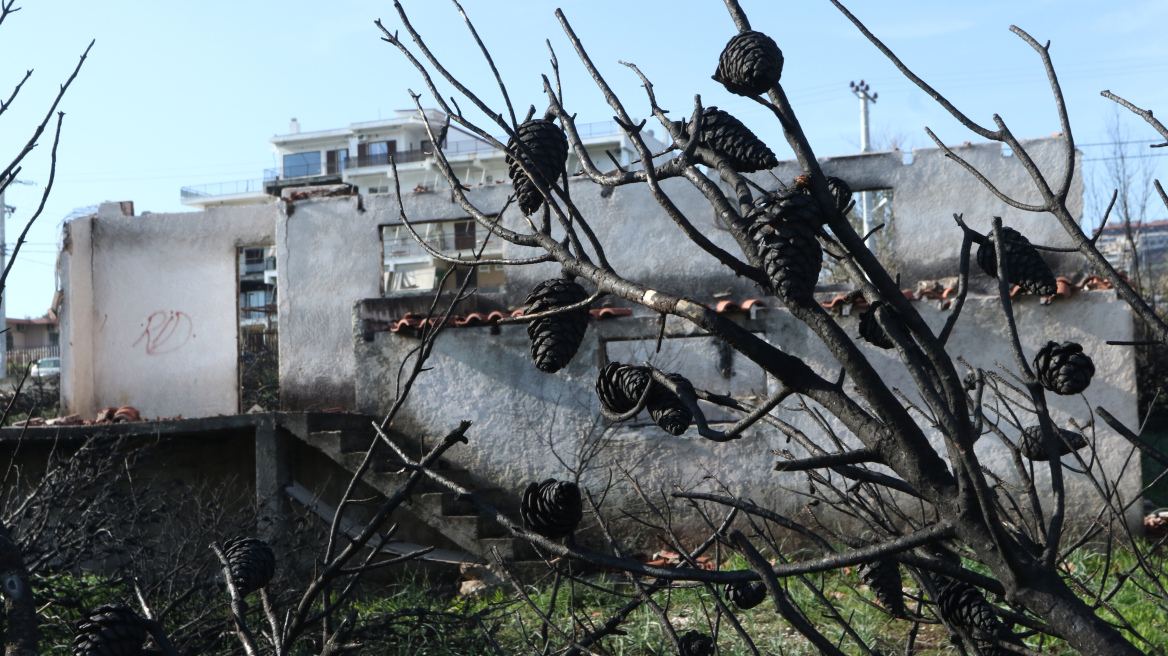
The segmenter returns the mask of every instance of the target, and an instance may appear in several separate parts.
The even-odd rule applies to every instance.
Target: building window
[[[346,167],[348,156],[348,149],[335,149],[326,151],[326,165],[328,174],[340,174]]]
[[[454,223],[454,246],[455,250],[467,250],[475,248],[475,231],[476,223],[473,221],[464,221]]]
[[[383,279],[383,293],[387,295],[392,293],[414,291],[433,290],[438,279],[438,273],[433,264],[427,262],[423,263],[394,265],[392,269],[385,272]]]
[[[49,345],[53,347],[59,346],[60,340],[60,336],[58,332],[48,332],[49,341]]]
[[[321,170],[320,151],[310,151],[312,152],[297,153],[284,155],[283,160],[283,164],[284,178],[320,175]]]
[[[390,157],[396,155],[396,140],[388,140],[390,141],[369,142],[358,144],[358,166],[377,166],[388,165]]]
[[[244,250],[244,274],[263,273],[265,264],[264,248],[249,248]]]
[[[6,332],[5,335],[6,350],[10,351],[14,350],[14,338],[12,332]]]

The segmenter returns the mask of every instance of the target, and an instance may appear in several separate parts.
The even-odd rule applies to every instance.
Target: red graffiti
[[[132,348],[144,342],[147,355],[155,355],[173,352],[185,345],[193,335],[193,323],[189,315],[180,311],[157,311],[150,315],[143,325],[144,329],[141,335],[133,344]]]

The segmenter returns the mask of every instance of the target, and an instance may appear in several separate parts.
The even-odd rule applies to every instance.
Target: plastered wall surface
[[[103,407],[133,405],[144,417],[199,416],[237,413],[237,248],[273,242],[275,206],[207,210],[199,213],[123,216],[115,203],[105,203],[98,215],[72,222],[66,277],[72,286],[66,298],[61,334],[65,352],[62,389],[67,410],[90,417]]]
[[[847,179],[854,190],[893,189],[892,209],[896,224],[894,246],[898,270],[905,282],[956,276],[962,234],[952,215],[961,213],[970,227],[983,233],[990,231],[992,216],[1001,216],[1005,225],[1018,229],[1033,243],[1064,247],[1072,245],[1067,233],[1051,214],[1023,212],[1004,203],[956,161],[949,160],[940,148],[913,149],[910,164],[905,164],[905,155],[899,151],[820,158],[825,173]],[[994,142],[952,146],[953,152],[982,172],[1004,195],[1026,204],[1043,205],[1035,184],[1016,155],[1003,156],[1003,145]],[[1066,154],[1062,138],[1021,139],[1021,143],[1053,188],[1060,184],[1066,168]],[[1067,202],[1072,215],[1080,220],[1083,212],[1083,183],[1077,155]],[[1042,254],[1060,275],[1081,272],[1081,257],[1062,256],[1047,252]],[[785,160],[772,172],[786,182],[801,174],[797,161]],[[985,288],[991,280],[974,267],[974,283]],[[769,175],[753,174],[755,180],[768,188],[774,185]]]
[[[765,381],[758,370],[735,353],[728,379],[712,339],[672,321],[662,354],[652,352],[658,324],[650,317],[592,322],[581,350],[568,368],[552,376],[538,372],[530,361],[528,338],[523,326],[503,326],[496,336],[487,328],[451,329],[441,336],[431,361],[434,369],[422,375],[395,426],[418,437],[437,438],[466,418],[474,423],[468,434],[471,444],[451,450],[447,455],[492,482],[514,490],[550,476],[565,477],[581,464],[575,455],[582,441],[596,437],[606,424],[599,414],[594,385],[599,366],[607,358],[647,359],[667,370],[677,371],[715,392],[748,393]],[[799,457],[807,454],[769,427],[749,430],[742,439],[722,444],[706,441],[692,429],[683,437],[671,437],[643,416],[604,435],[609,441],[582,480],[598,490],[608,478],[607,466],[619,463],[651,490],[713,486],[703,478],[710,474],[739,494],[749,496],[782,512],[795,512],[805,501],[783,488],[803,489],[806,479],[802,474],[774,474],[772,449],[788,449]],[[1104,346],[1106,339],[1131,339],[1130,312],[1111,292],[1086,292],[1044,307],[1033,297],[1018,302],[1017,316],[1028,358],[1048,339],[1080,341],[1094,360],[1098,372],[1086,395],[1091,407],[1100,404],[1130,426],[1136,424],[1135,377],[1130,348]],[[418,343],[414,338],[382,331],[366,342],[358,326],[354,333],[357,357],[357,407],[363,412],[382,414],[389,408],[401,358]],[[951,338],[949,351],[976,366],[996,371],[999,362],[1014,370],[1012,357],[998,325],[1002,311],[995,298],[975,297],[968,300],[963,318]],[[811,332],[784,310],[766,310],[746,325],[783,350],[800,356],[821,374],[834,380],[839,366]],[[888,384],[920,402],[906,370],[889,354],[865,343],[861,345]],[[1132,449],[1100,422],[1096,454],[1110,475],[1118,475]],[[1082,477],[1069,476],[1068,516],[1088,517],[1099,509],[1092,488]],[[1092,416],[1080,397],[1048,396],[1055,421],[1066,428],[1071,417],[1084,425]],[[1010,477],[1012,462],[1007,449],[989,435],[977,443],[978,454],[990,468]],[[826,445],[822,432],[805,414],[783,410],[776,414]],[[1140,489],[1139,467],[1129,465],[1118,488],[1129,499]],[[937,331],[948,315],[933,302],[921,302],[919,310]],[[857,334],[857,315],[837,317],[846,332]],[[1045,468],[1037,467],[1039,490],[1050,490]],[[934,443],[940,445],[940,435],[929,431]],[[776,391],[772,378],[767,392]],[[833,429],[848,434],[833,421]],[[1138,507],[1130,519],[1137,522]]]
[[[72,247],[62,261],[67,300],[62,310],[72,323],[72,338],[63,337],[67,374],[62,389],[71,406],[91,411],[134,397],[130,403],[168,409],[159,415],[235,412],[235,384],[234,343],[194,350],[190,345],[209,338],[198,324],[213,326],[214,335],[233,335],[237,311],[233,291],[236,245],[276,244],[279,265],[280,369],[282,404],[286,410],[354,408],[357,360],[352,353],[350,315],[353,301],[379,296],[382,253],[378,226],[401,223],[397,201],[392,194],[323,198],[255,207],[224,207],[200,213],[123,217],[114,202],[95,218],[72,221]],[[999,213],[1038,243],[1066,243],[1050,216],[1017,216],[936,149],[918,149],[910,166],[898,152],[823,159],[825,169],[863,188],[894,188],[899,267],[907,287],[918,277],[954,276],[960,235],[949,214],[963,210],[972,226],[986,230],[990,214]],[[717,295],[739,301],[764,295],[752,282],[732,276],[708,254],[689,242],[643,184],[608,189],[574,177],[569,192],[605,247],[612,266],[624,277],[710,304]],[[146,370],[138,366],[139,354],[127,359],[118,350],[127,335],[108,336],[112,307],[118,313],[117,330],[130,332],[131,345],[150,324],[150,316],[193,335],[180,349],[161,354],[154,348]],[[709,204],[687,181],[667,179],[662,186],[689,221],[716,244],[732,253],[739,252],[729,233],[719,227]],[[997,143],[960,148],[1007,192],[1023,200],[1035,201],[1014,158],[1003,158]],[[447,189],[421,193],[403,189],[403,202],[412,221],[460,219],[467,216]],[[519,307],[536,283],[561,274],[558,264],[508,268],[504,294],[494,301],[506,307]],[[509,184],[472,186],[467,197],[486,214],[499,213],[512,190]],[[1059,140],[1043,139],[1026,142],[1043,168],[1060,166]],[[526,219],[513,206],[499,219],[509,229],[528,231]],[[534,250],[503,243],[504,258],[532,257]],[[192,397],[171,392],[184,388],[177,381],[198,379],[199,391]],[[143,372],[157,373],[176,382],[159,385],[141,382]],[[788,181],[797,173],[792,162],[782,162],[775,173]],[[1081,183],[1076,174],[1072,207],[1081,207]],[[154,369],[161,355],[182,366]],[[199,306],[200,319],[178,306]],[[776,186],[769,176],[759,182],[768,188]],[[99,393],[96,380],[108,382]]]

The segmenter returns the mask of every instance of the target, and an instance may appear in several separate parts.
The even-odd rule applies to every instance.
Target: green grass
[[[366,587],[354,604],[361,620],[355,636],[368,654],[440,656],[495,655],[492,639],[505,654],[540,653],[548,633],[541,625],[537,611],[506,584],[475,596],[458,597],[449,582],[437,581],[406,571],[396,583]],[[878,608],[851,568],[808,577],[830,603],[834,612],[796,577],[785,581],[790,594],[823,633],[850,655],[861,651],[833,617],[833,612],[849,620],[854,631],[868,646],[888,654],[904,654],[913,622],[893,619]],[[86,576],[52,578],[54,596],[62,602],[47,605],[42,611],[44,653],[68,653],[72,627],[82,608],[133,598],[127,585]],[[573,613],[585,624],[599,625],[634,595],[634,590],[617,574],[588,578],[592,586],[563,579],[551,614],[562,633],[579,638],[586,630],[570,621]],[[724,617],[719,618],[713,596],[704,586],[688,584],[655,595],[679,635],[691,629],[717,636],[720,655],[743,656],[752,653]],[[1138,632],[1160,649],[1168,650],[1168,635],[1164,620],[1166,608],[1157,584],[1168,588],[1168,576],[1156,582],[1139,572],[1109,602]],[[754,609],[733,611],[762,654],[809,656],[819,653],[776,614],[769,601]],[[655,656],[675,653],[655,613],[642,605],[623,624],[624,634],[604,638],[603,649],[614,656]],[[1103,588],[1110,590],[1117,575],[1127,572],[1135,563],[1135,556],[1121,549],[1109,560],[1104,553],[1081,551],[1066,566],[1095,593],[1105,567],[1109,577]],[[917,630],[914,653],[926,656],[955,653],[942,626],[922,623]],[[553,596],[552,578],[550,574],[524,590],[540,612],[547,612]],[[1027,647],[1049,654],[1074,653],[1061,643],[1029,637]],[[236,643],[229,637],[207,653],[229,653]],[[549,634],[554,649],[566,645],[565,637],[553,629]],[[724,569],[744,569],[746,564],[736,557],[722,564]],[[303,643],[295,654],[317,653],[319,645]],[[168,631],[175,632],[184,620],[175,616],[166,623]],[[1099,611],[1105,619],[1116,620],[1105,607]],[[904,573],[903,583],[912,591],[912,580]],[[906,599],[911,611],[917,603]]]

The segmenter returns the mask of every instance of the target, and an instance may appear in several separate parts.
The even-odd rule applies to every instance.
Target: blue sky
[[[53,267],[60,222],[71,210],[106,200],[134,200],[138,212],[186,211],[178,201],[181,186],[256,178],[275,163],[266,141],[296,117],[305,130],[328,129],[375,118],[412,105],[405,89],[423,90],[420,79],[394,48],[380,41],[373,19],[399,26],[393,4],[384,0],[185,2],[170,0],[117,0],[109,3],[29,0],[0,27],[0,90],[10,89],[29,67],[36,71],[0,124],[0,152],[5,159],[23,143],[91,38],[97,41],[82,72],[60,107],[66,112],[55,188],[8,283],[8,316],[38,316],[46,310],[54,290]],[[1159,31],[1168,21],[1168,2],[1137,0],[1111,4],[1076,0],[900,1],[855,0],[846,4],[911,67],[977,121],[990,125],[996,111],[1020,137],[1046,136],[1059,128],[1038,56],[1007,28],[1015,23],[1041,41],[1050,40],[1079,143],[1102,143],[1111,106],[1098,93],[1107,88],[1142,106],[1168,112],[1168,89],[1158,83],[1168,71],[1168,43]],[[551,72],[544,38],[550,38],[560,60],[567,104],[581,122],[608,120],[612,113],[576,58],[552,12],[561,6],[598,66],[634,115],[647,116],[647,103],[635,77],[616,60],[635,61],[654,83],[660,104],[680,118],[691,113],[694,93],[741,118],[782,157],[791,156],[777,125],[756,103],[728,94],[709,78],[734,27],[720,0],[651,1],[577,0],[520,2],[465,0],[464,5],[494,55],[516,105],[544,107],[539,74]],[[930,147],[922,128],[929,126],[948,144],[977,139],[904,78],[827,0],[775,1],[741,0],[755,28],[772,35],[785,53],[784,85],[819,156],[858,151],[858,105],[847,82],[864,78],[880,96],[872,110],[873,142]],[[406,0],[405,8],[437,55],[489,102],[501,105],[496,87],[453,6],[439,0]],[[36,206],[48,176],[49,138],[26,161],[21,178],[36,184],[11,187],[7,201],[18,209],[8,222],[9,245]],[[1151,129],[1125,117],[1132,139],[1154,139]],[[1102,149],[1085,146],[1088,160]]]

